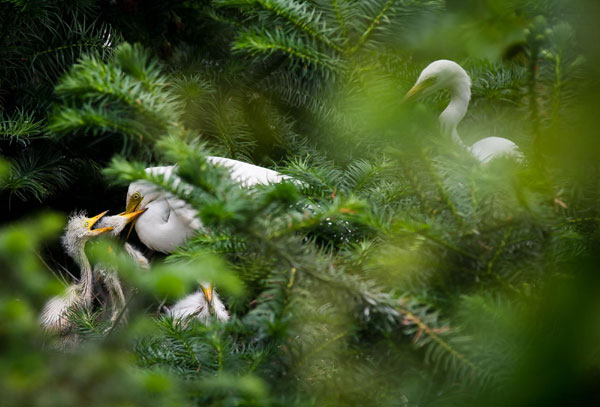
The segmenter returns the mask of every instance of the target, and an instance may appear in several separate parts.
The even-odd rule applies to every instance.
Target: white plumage
[[[112,313],[111,314],[111,321],[116,321],[126,305],[126,301],[125,294],[116,269],[102,264],[98,264],[94,266],[94,274],[97,280],[102,281],[108,290]],[[96,224],[100,228],[112,228],[111,235],[118,236],[126,225],[141,215],[145,211],[137,211],[127,214],[124,213],[112,216],[105,216]],[[137,264],[140,268],[149,269],[149,262],[141,252],[128,243],[124,243],[124,248],[126,252]]]
[[[73,284],[65,288],[65,292],[58,296],[53,297],[46,302],[40,316],[40,324],[47,332],[62,333],[67,331],[73,326],[69,318],[69,311],[83,304],[82,297],[83,288],[81,284]]]
[[[488,137],[474,143],[468,148],[472,155],[480,161],[480,162],[485,164],[489,162],[494,158],[503,156],[508,157],[513,157],[520,161],[524,158],[516,144],[507,139],[499,137]]]
[[[226,158],[209,156],[207,159],[211,163],[220,165],[229,169],[231,173],[232,179],[236,181],[245,187],[250,187],[259,184],[266,185],[272,183],[277,183],[286,180],[291,180],[291,177],[284,175],[272,170],[236,160]]]
[[[212,297],[210,302],[207,300],[206,295],[202,290],[196,292],[183,298],[167,310],[167,315],[171,316],[173,319],[182,321],[184,323],[191,319],[196,319],[203,323],[209,323],[213,315],[217,321],[228,321],[230,317],[224,305],[218,296],[215,290],[211,288],[212,292]],[[207,283],[202,285],[206,287]]]
[[[62,243],[67,253],[76,263],[80,268],[80,280],[78,284],[69,285],[63,294],[52,298],[45,305],[40,316],[40,323],[46,331],[65,334],[73,326],[68,317],[71,309],[78,308],[90,308],[92,301],[92,284],[93,274],[90,263],[85,253],[85,246],[89,239],[112,230],[110,227],[92,229],[97,222],[107,212],[104,212],[90,219],[82,213],[72,215],[69,220],[65,229],[65,233],[62,238]]]
[[[184,201],[164,191],[148,181],[137,181],[129,185],[126,206],[126,212],[143,209],[147,211],[135,222],[135,229],[141,242],[149,248],[162,253],[170,253],[185,242],[195,233],[202,228],[202,224],[195,209]],[[221,165],[229,169],[233,180],[239,182],[242,186],[249,187],[259,184],[266,184],[279,182],[291,178],[275,171],[239,161],[220,157],[207,157],[208,161],[214,164]],[[145,172],[158,176],[162,176],[166,179],[172,177],[175,166],[149,167]],[[181,186],[181,181],[175,177],[174,186]]]
[[[434,61],[422,71],[417,81],[407,94],[405,98],[410,98],[420,94],[427,95],[442,89],[449,89],[451,100],[448,106],[439,116],[440,124],[443,134],[451,136],[453,140],[466,149],[478,160],[484,165],[495,158],[502,156],[512,157],[520,161],[524,158],[517,145],[508,139],[497,137],[489,137],[478,141],[469,147],[464,144],[458,135],[457,126],[466,114],[471,96],[471,79],[465,70],[455,62],[447,60]]]

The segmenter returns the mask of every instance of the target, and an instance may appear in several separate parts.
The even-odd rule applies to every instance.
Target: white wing
[[[266,185],[270,183],[277,183],[287,179],[291,179],[291,177],[281,174],[273,170],[243,162],[236,160],[220,157],[209,156],[207,159],[210,163],[221,165],[229,169],[231,173],[232,179],[238,182],[243,186],[248,187],[258,184],[262,184]]]

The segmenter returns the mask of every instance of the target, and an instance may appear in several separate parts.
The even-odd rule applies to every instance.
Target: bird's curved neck
[[[81,270],[80,281],[79,285],[81,290],[82,296],[83,301],[86,306],[90,306],[92,301],[92,281],[93,277],[90,263],[85,253],[85,245],[81,245],[73,254],[73,258]]]
[[[439,117],[442,133],[447,136],[450,136],[454,141],[463,146],[467,147],[460,138],[457,131],[458,125],[465,115],[467,111],[471,95],[470,86],[470,82],[468,77],[453,84],[449,89],[451,96],[451,100],[449,104]]]

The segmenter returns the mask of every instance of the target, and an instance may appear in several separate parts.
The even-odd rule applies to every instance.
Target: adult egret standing
[[[92,305],[93,273],[90,263],[85,253],[85,246],[89,239],[107,232],[112,231],[113,227],[106,227],[93,229],[94,225],[107,213],[105,212],[88,219],[83,213],[78,213],[71,216],[67,224],[62,240],[62,244],[68,254],[77,264],[81,271],[79,283],[69,286],[64,294],[52,298],[45,304],[40,317],[40,321],[43,328],[48,331],[58,333],[64,333],[71,328],[72,324],[68,317],[70,309],[77,308],[88,308]]]
[[[449,104],[439,117],[442,133],[451,136],[454,141],[469,151],[476,159],[485,164],[498,157],[505,156],[513,157],[520,161],[524,158],[517,145],[508,139],[497,137],[489,137],[478,141],[469,147],[464,144],[457,132],[457,126],[466,114],[471,96],[471,79],[465,70],[455,62],[447,60],[439,60],[433,62],[422,71],[416,83],[408,92],[404,99],[408,99],[420,95],[428,95],[443,89],[448,89],[452,98]]]

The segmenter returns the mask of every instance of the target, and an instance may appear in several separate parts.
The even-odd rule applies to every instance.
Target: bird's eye
[[[437,82],[437,78],[436,76],[432,76],[428,78],[424,81],[427,85],[432,85],[436,83]]]
[[[88,226],[89,228],[89,222],[85,222],[84,226],[87,228]]]
[[[140,198],[140,194],[136,192],[136,194],[135,192],[132,196],[132,199],[137,200],[141,199]]]

